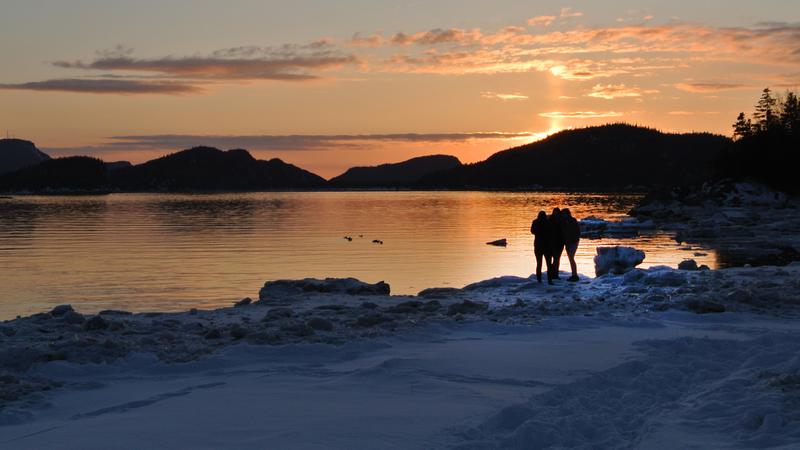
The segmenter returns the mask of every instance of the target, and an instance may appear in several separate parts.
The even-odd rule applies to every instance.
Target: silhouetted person
[[[542,258],[545,261],[547,273],[548,283],[552,285],[552,272],[551,268],[552,260],[551,252],[552,244],[552,237],[551,226],[546,214],[544,211],[539,211],[537,218],[531,223],[531,233],[535,236],[534,243],[534,249],[536,261],[536,276],[539,283],[542,283]]]
[[[568,256],[572,274],[568,281],[575,282],[579,280],[577,272],[577,265],[575,260],[575,256],[579,243],[581,234],[579,222],[571,215],[570,209],[566,208],[561,211],[561,228],[562,234],[565,244],[566,252]]]
[[[551,231],[551,248],[550,252],[552,259],[551,270],[552,268],[552,279],[559,279],[559,275],[560,259],[564,249],[565,243],[561,223],[561,212],[559,208],[554,208],[549,218],[549,222]]]

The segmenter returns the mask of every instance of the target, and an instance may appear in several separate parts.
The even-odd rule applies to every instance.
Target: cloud
[[[580,26],[570,30],[542,32],[518,27],[505,27],[494,32],[485,32],[479,29],[435,29],[427,32],[395,34],[391,40],[395,45],[401,44],[402,50],[383,60],[376,70],[391,72],[436,73],[440,74],[503,73],[542,71],[567,80],[579,81],[623,75],[638,76],[650,76],[656,72],[689,67],[693,64],[705,62],[722,62],[741,63],[743,57],[750,57],[754,63],[762,65],[800,65],[800,25],[774,25],[755,28],[718,28],[693,24],[672,23],[656,26],[644,24],[589,28]]]
[[[685,116],[706,115],[716,115],[721,113],[717,111],[670,111],[666,114],[673,116]]]
[[[107,142],[91,148],[96,151],[125,150],[159,150],[180,149],[203,145],[221,148],[244,148],[252,150],[293,151],[314,150],[326,150],[338,148],[369,148],[371,143],[384,142],[433,143],[452,142],[463,142],[475,140],[504,140],[534,137],[536,133],[526,132],[470,132],[466,133],[406,133],[350,135],[126,135],[109,137]],[[53,149],[57,151],[72,151],[75,149]]]
[[[89,62],[77,61],[58,61],[53,64],[57,67],[71,69],[135,72],[143,72],[159,74],[167,76],[197,79],[259,79],[291,81],[301,81],[320,78],[309,70],[328,70],[359,62],[355,55],[344,55],[332,54],[326,51],[309,54],[275,54],[267,56],[251,57],[252,53],[260,51],[249,46],[218,51],[209,56],[167,57],[157,58],[134,58],[130,56],[103,56]]]
[[[106,78],[98,79],[70,79],[56,79],[41,81],[12,84],[0,84],[0,89],[9,90],[52,91],[81,93],[110,94],[182,94],[199,92],[201,88],[192,84],[170,81],[135,80]]]
[[[605,85],[601,84],[597,84],[592,87],[592,92],[586,95],[590,97],[600,98],[609,100],[619,98],[636,97],[640,97],[644,94],[655,94],[659,92],[658,90],[643,90],[637,87],[629,87],[624,84],[620,84],[616,85],[610,84]]]
[[[562,7],[559,16],[562,18],[568,18],[579,17],[583,16],[583,13],[578,11],[574,11],[572,8],[568,7],[564,7],[563,9]]]
[[[517,93],[498,93],[490,91],[485,91],[481,93],[481,97],[489,99],[496,99],[505,101],[514,100],[526,100],[530,97]]]
[[[449,43],[455,43],[476,42],[481,38],[481,34],[479,30],[467,30],[455,28],[444,29],[440,28],[436,28],[429,31],[408,34],[400,32],[392,36],[391,43],[399,45],[409,45],[413,44],[420,45],[433,45]]]
[[[753,27],[716,27],[673,22],[657,26],[648,24],[599,27],[578,26],[563,30],[508,26],[493,30],[444,28],[415,32],[400,32],[390,35],[354,33],[348,40],[321,39],[303,44],[287,44],[275,46],[241,46],[194,54],[139,57],[129,48],[119,46],[97,52],[94,58],[56,61],[53,66],[70,71],[108,72],[88,80],[72,75],[63,79],[3,85],[5,89],[57,90],[58,86],[73,92],[105,92],[194,93],[218,81],[237,82],[272,80],[299,82],[320,79],[330,73],[342,76],[345,70],[367,73],[415,73],[451,75],[542,72],[567,81],[601,80],[616,77],[648,77],[660,72],[688,68],[701,63],[752,63],[782,71],[795,71],[800,64],[800,24],[768,23]],[[641,89],[609,84],[596,86],[589,95],[598,98],[640,97],[648,92]],[[676,88],[691,92],[713,92],[746,87],[729,83],[693,83],[670,80]],[[582,13],[563,7],[557,18],[577,17]],[[555,16],[537,16],[527,22],[545,25]],[[117,82],[96,80],[113,77]]]
[[[750,87],[743,84],[719,82],[693,82],[689,83],[681,83],[675,84],[675,87],[680,90],[693,93],[710,93],[731,90],[746,89]]]
[[[376,34],[365,36],[358,32],[356,32],[350,40],[350,44],[356,46],[375,47],[379,47],[385,43],[385,40],[382,35]]]
[[[528,19],[527,23],[531,26],[544,26],[546,27],[552,24],[557,18],[556,16],[550,16],[544,15],[542,16],[538,16]]]
[[[584,119],[603,118],[618,117],[623,116],[623,113],[612,111],[601,112],[589,111],[577,111],[575,112],[543,112],[538,115],[542,117],[556,119],[560,118],[571,119]]]

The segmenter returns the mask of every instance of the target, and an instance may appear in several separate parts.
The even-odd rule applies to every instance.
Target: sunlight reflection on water
[[[458,286],[500,275],[528,276],[534,269],[530,222],[538,210],[569,206],[576,217],[597,216],[609,219],[621,219],[639,198],[634,195],[536,193],[445,192],[292,192],[288,193],[180,194],[121,194],[79,197],[18,197],[0,200],[0,319],[41,311],[59,303],[71,303],[84,312],[113,308],[132,310],[183,310],[193,307],[220,307],[246,296],[255,297],[266,279],[351,276],[372,282],[386,280],[394,293],[415,293],[427,287]],[[679,247],[670,234],[658,232],[631,239],[583,240],[578,253],[579,272],[591,275],[596,245],[633,245],[648,254],[642,267],[663,264],[674,266],[687,257],[715,268],[716,260],[713,250]],[[510,246],[501,249],[484,243],[506,237]],[[384,240],[384,245],[372,244],[372,239]]]

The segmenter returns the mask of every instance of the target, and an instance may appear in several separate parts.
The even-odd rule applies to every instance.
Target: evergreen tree
[[[753,118],[755,121],[755,126],[757,130],[763,132],[774,128],[777,123],[777,100],[773,97],[770,89],[765,87],[753,113]]]
[[[735,140],[747,137],[752,135],[752,125],[751,120],[746,118],[744,112],[740,112],[735,123],[733,125],[734,131],[733,136]]]
[[[780,119],[781,126],[785,132],[791,135],[798,136],[800,133],[800,103],[796,94],[792,91],[788,92],[785,100],[782,105]]]

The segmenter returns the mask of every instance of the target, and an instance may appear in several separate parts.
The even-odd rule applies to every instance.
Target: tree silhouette
[[[752,123],[750,119],[747,119],[744,112],[740,112],[735,123],[733,125],[734,131],[733,136],[735,140],[746,138],[752,134]]]
[[[767,131],[773,128],[777,123],[778,116],[776,113],[778,101],[773,97],[770,88],[764,88],[761,96],[755,107],[753,117],[755,124],[759,131]]]
[[[769,88],[764,88],[750,120],[743,112],[739,114],[733,126],[734,144],[724,152],[718,164],[720,168],[718,176],[740,180],[754,180],[791,193],[800,193],[800,184],[796,171],[800,161],[800,106],[796,92],[787,92],[782,101],[775,97]]]
[[[783,129],[790,135],[797,136],[800,132],[800,103],[797,96],[794,92],[788,92],[781,108],[780,122]]]

